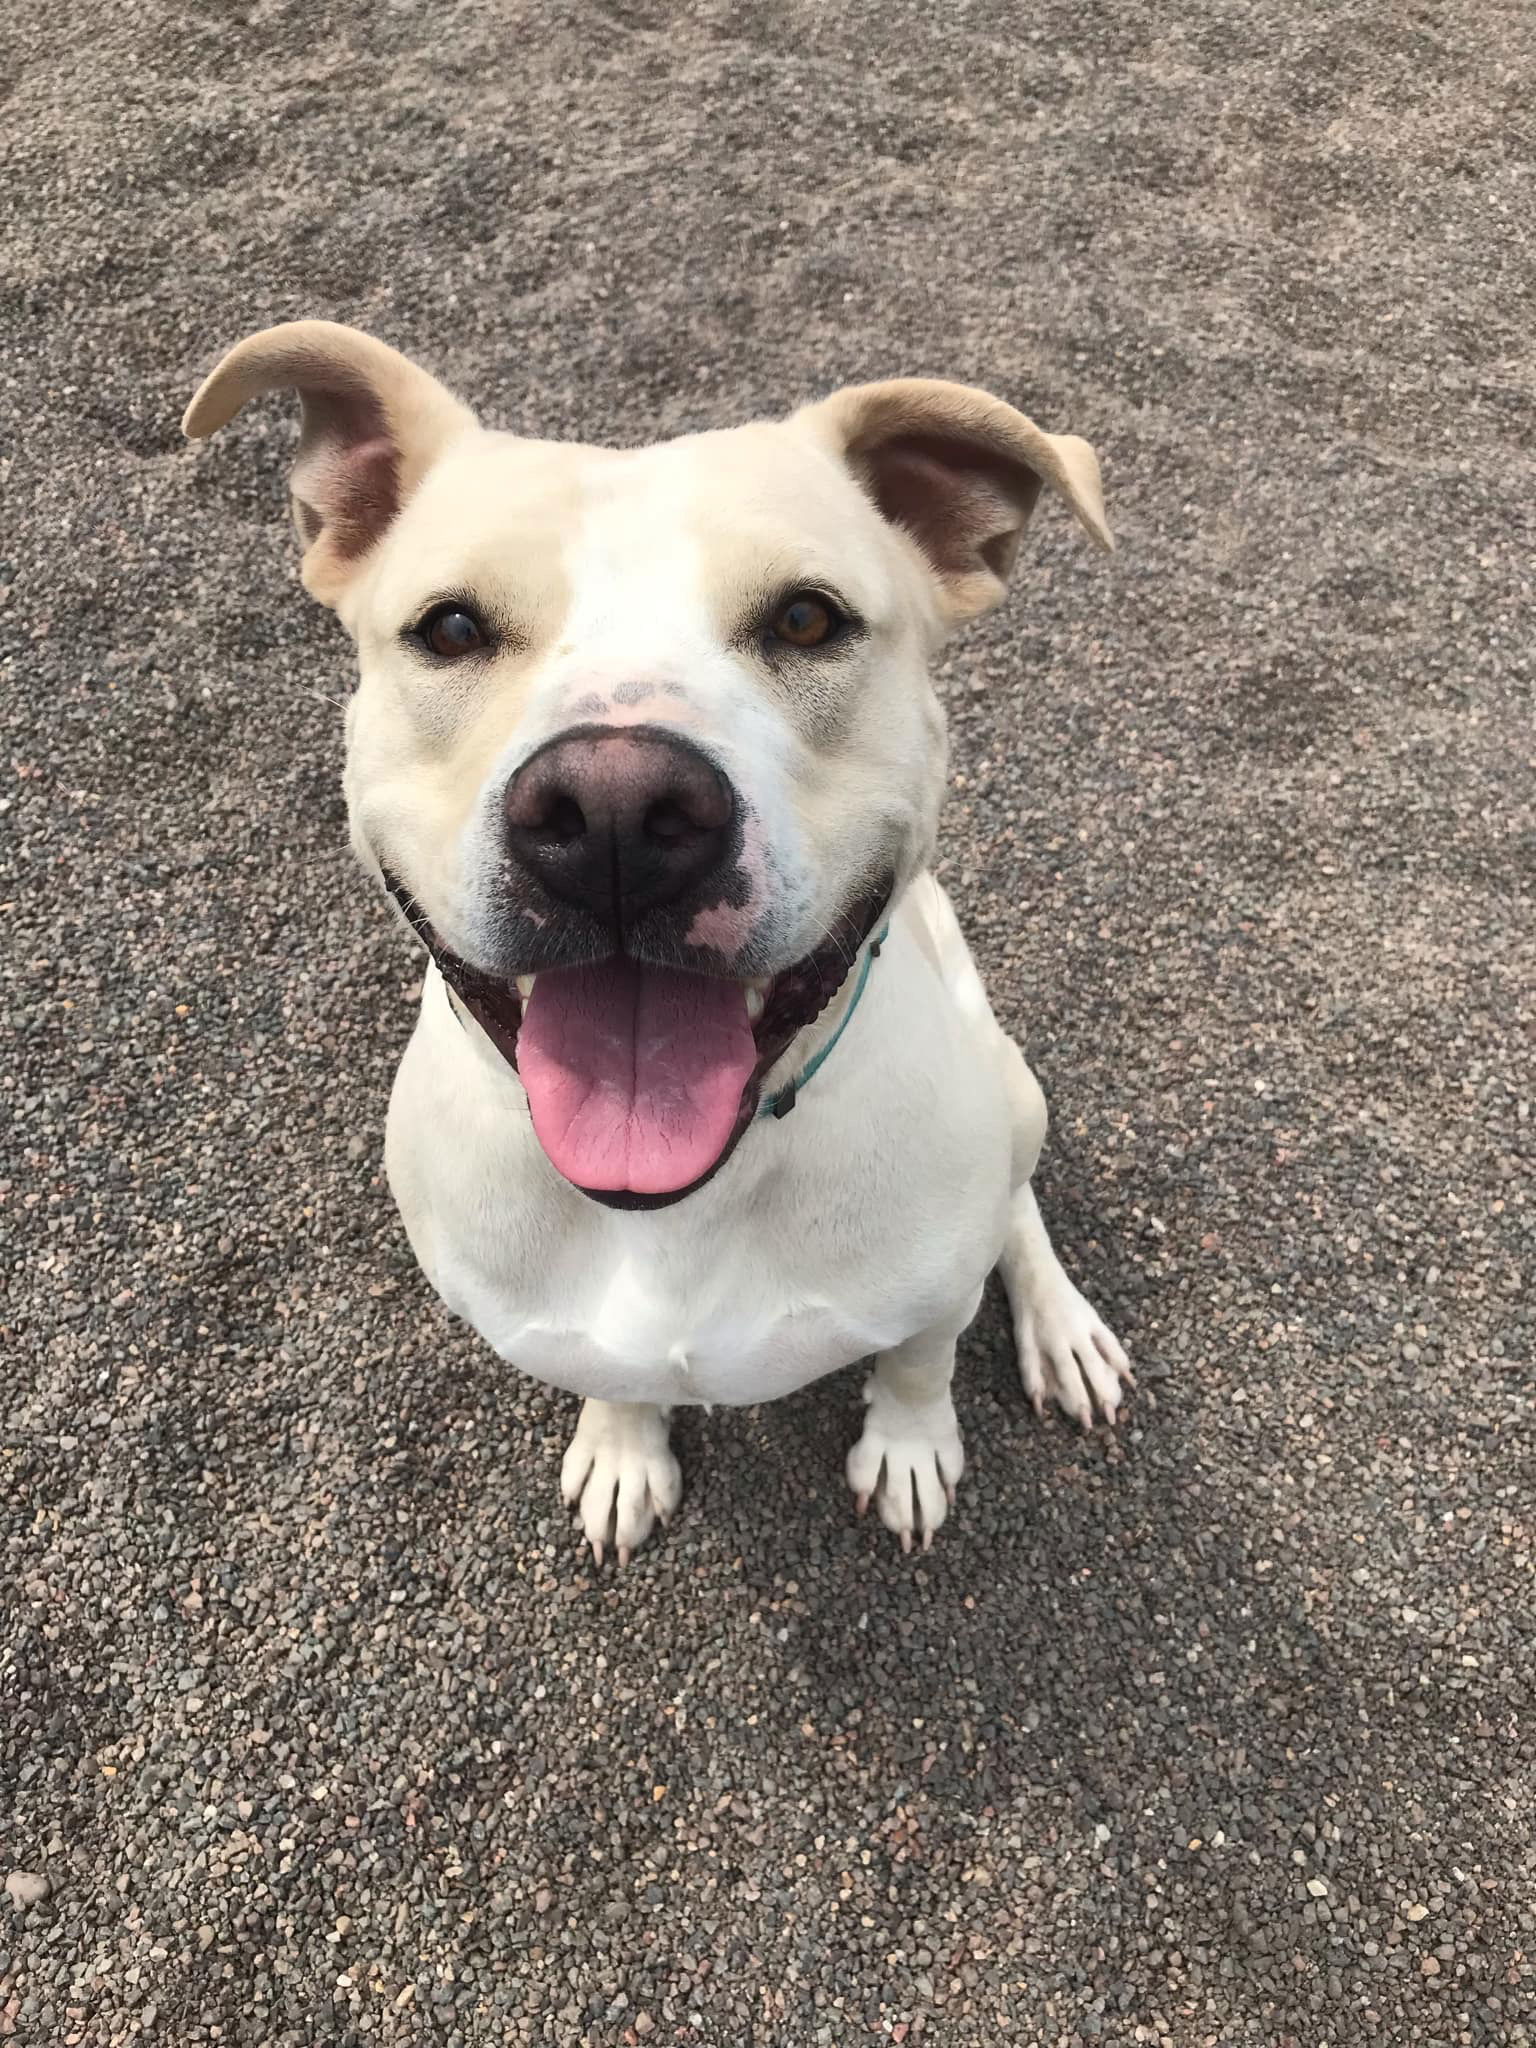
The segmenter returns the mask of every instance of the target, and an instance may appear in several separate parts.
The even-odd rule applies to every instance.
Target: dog
[[[682,1497],[668,1416],[680,1404],[759,1404],[870,1357],[862,1430],[845,1463],[859,1513],[872,1502],[905,1551],[930,1545],[953,1503],[965,1460],[950,1389],[957,1344],[997,1266],[1010,1300],[1023,1383],[1039,1414],[1051,1399],[1083,1426],[1115,1417],[1132,1382],[1125,1352],[1058,1263],[1031,1187],[1047,1124],[1042,1089],[993,1012],[932,860],[946,772],[946,728],[928,668],[946,633],[1000,601],[1035,501],[1046,487],[1109,549],[1097,458],[1083,439],[1046,433],[997,397],[944,380],[902,379],[845,388],[788,416],[626,451],[490,431],[430,374],[376,339],[330,322],[300,321],[255,334],[229,352],[191,400],[184,432],[208,437],[261,393],[295,391],[303,413],[290,497],[307,591],[337,614],[357,647],[358,682],[346,710],[345,790],[354,849],[427,955],[420,1014],[393,1086],[385,1134],[388,1179],[419,1265],[444,1302],[513,1367],[584,1398],[560,1480],[594,1558],[626,1562]]]

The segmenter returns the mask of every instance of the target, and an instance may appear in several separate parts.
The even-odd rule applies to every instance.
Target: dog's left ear
[[[1022,534],[1044,483],[1063,496],[1084,528],[1106,550],[1115,545],[1105,517],[1097,459],[1089,443],[1075,436],[1049,435],[1006,403],[978,389],[938,380],[900,379],[846,388],[794,414],[790,424],[810,432],[844,460],[886,518],[909,533],[927,559],[940,587],[941,609],[951,623],[973,617],[1001,600]]]

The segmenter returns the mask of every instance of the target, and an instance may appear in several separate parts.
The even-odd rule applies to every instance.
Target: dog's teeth
[[[750,984],[744,987],[744,997],[746,1012],[749,1021],[755,1022],[762,1016],[765,1005],[765,998],[761,989]]]
[[[534,990],[536,980],[536,976],[532,974],[517,976],[516,985],[520,997],[525,1001],[530,998]]]

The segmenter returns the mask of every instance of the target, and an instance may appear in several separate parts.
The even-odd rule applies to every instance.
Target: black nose
[[[641,913],[676,900],[707,877],[726,855],[736,805],[729,785],[702,753],[679,736],[656,729],[591,726],[575,730],[540,748],[510,779],[505,797],[508,840],[514,859],[554,897],[621,926]]]

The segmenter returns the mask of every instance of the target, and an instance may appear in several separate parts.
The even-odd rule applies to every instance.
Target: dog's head
[[[997,602],[1042,484],[1056,489],[1099,543],[1109,545],[1094,454],[1081,439],[1049,435],[994,397],[943,381],[901,380],[847,389],[788,417],[626,452],[491,432],[428,374],[376,340],[328,322],[297,322],[251,337],[228,354],[191,403],[185,431],[206,437],[261,392],[296,390],[304,422],[290,488],[307,589],[337,612],[358,647],[359,685],[348,707],[346,789],[357,853],[390,889],[463,1005],[524,1080],[538,1137],[562,1174],[598,1197],[631,1205],[676,1200],[714,1172],[755,1112],[762,1077],[833,996],[885,908],[931,856],[945,775],[944,729],[927,666],[946,629]]]

